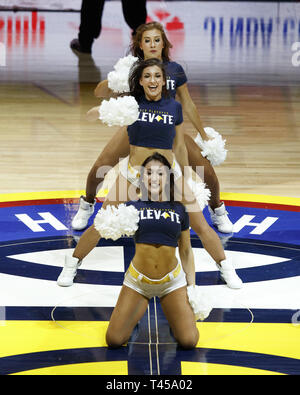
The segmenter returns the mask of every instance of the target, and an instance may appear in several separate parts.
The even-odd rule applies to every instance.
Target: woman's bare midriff
[[[139,272],[152,279],[161,279],[170,272],[175,269],[178,263],[177,259],[175,255],[175,247],[151,244],[136,243],[136,252],[132,262],[134,266]]]

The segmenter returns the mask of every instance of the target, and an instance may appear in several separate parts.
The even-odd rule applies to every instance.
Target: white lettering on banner
[[[292,57],[291,61],[293,66],[296,67],[300,66],[300,42],[294,42],[291,48],[292,51],[295,52]]]
[[[0,42],[0,66],[5,67],[6,65],[6,47],[4,43]]]
[[[255,223],[250,221],[256,217],[252,215],[244,215],[234,224],[233,231],[235,233],[237,233],[246,226],[251,226],[256,228],[249,233],[259,235],[263,234],[269,227],[275,223],[278,219],[277,217],[267,217],[260,223]]]
[[[49,212],[44,212],[46,213],[37,213],[44,219],[40,220],[34,220],[27,215],[28,214],[16,214],[16,217],[32,230],[34,232],[44,232],[45,230],[38,224],[50,224],[54,229],[59,231],[63,230],[67,230],[68,228],[63,224]]]

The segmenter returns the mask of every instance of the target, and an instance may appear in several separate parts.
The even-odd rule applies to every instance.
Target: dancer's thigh
[[[108,328],[107,333],[107,340],[110,345],[121,345],[128,340],[134,328],[141,318],[142,318],[146,311],[149,303],[148,299],[132,289],[124,285],[123,285],[116,305],[113,311]]]
[[[138,192],[137,188],[133,185],[121,174],[119,174],[115,182],[111,187],[107,195],[102,207],[104,208],[108,205],[116,205],[127,202],[127,201],[132,200],[137,200],[138,198]]]

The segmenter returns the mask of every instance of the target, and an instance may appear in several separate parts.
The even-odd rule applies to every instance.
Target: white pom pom
[[[114,68],[115,70],[110,72],[107,77],[108,83],[108,87],[116,93],[120,93],[129,92],[130,90],[128,81],[129,77],[130,70],[133,65],[138,59],[137,57],[133,57],[132,55],[129,55],[123,58],[122,58],[115,64]]]
[[[125,69],[130,70],[130,69],[133,65],[135,63],[138,61],[138,57],[135,57],[131,55],[128,55],[128,56],[121,58],[120,58],[114,66],[114,69],[118,71],[121,70]]]
[[[202,150],[202,155],[210,161],[213,166],[219,165],[225,161],[227,155],[227,151],[225,147],[226,140],[222,139],[222,136],[212,128],[207,127],[203,129],[211,139],[206,141],[202,140],[202,139],[199,133],[195,139],[195,141]]]
[[[139,114],[139,108],[137,103],[134,97],[130,96],[124,96],[116,99],[112,97],[109,101],[103,100],[99,108],[99,118],[101,121],[109,126],[125,126],[130,125],[135,122],[138,118]]]
[[[96,229],[100,234],[103,238],[115,240],[119,239],[122,235],[119,230],[118,223],[117,212],[117,208],[113,206],[107,206],[107,209],[100,209],[96,216],[94,221],[94,225]]]
[[[127,206],[124,204],[120,204],[118,207],[118,214],[119,226],[125,236],[130,236],[134,235],[138,228],[138,224],[140,219],[139,214],[139,212],[133,205]]]
[[[199,319],[202,321],[206,319],[209,315],[212,309],[212,306],[210,301],[208,297],[202,293],[201,288],[201,287],[195,285],[191,285],[187,287],[187,291],[189,302],[192,308],[195,315],[195,320],[198,321]]]
[[[139,211],[133,206],[126,206],[125,204],[121,204],[117,207],[109,205],[105,209],[101,208],[97,214],[94,221],[94,227],[100,234],[102,238],[116,240],[124,236],[130,236],[134,235],[138,228],[139,216]]]
[[[111,71],[108,75],[107,80],[108,78],[108,87],[113,91],[117,93],[126,93],[130,91],[128,80],[128,73],[124,72]]]
[[[211,196],[211,192],[207,187],[206,189],[206,184],[200,181],[195,181],[191,178],[190,177],[187,181],[187,182],[193,193],[199,205],[201,210],[203,211],[206,206],[207,206]]]

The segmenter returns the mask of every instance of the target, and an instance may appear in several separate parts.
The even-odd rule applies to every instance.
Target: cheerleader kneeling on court
[[[139,199],[127,202],[117,207],[107,206],[97,214],[94,225],[102,237],[117,237],[123,234],[129,236],[134,234],[135,248],[135,254],[125,276],[123,285],[118,300],[111,317],[106,336],[107,344],[111,347],[120,347],[128,341],[134,328],[145,313],[151,298],[155,296],[160,298],[162,308],[172,330],[174,337],[181,347],[189,349],[195,347],[199,338],[199,334],[196,324],[197,319],[204,319],[209,315],[211,308],[206,303],[207,299],[198,294],[200,287],[195,287],[195,271],[193,251],[191,247],[189,224],[189,216],[184,206],[179,202],[174,200],[174,176],[169,163],[165,157],[158,153],[154,153],[143,162],[140,178],[140,188],[141,194]],[[176,246],[179,250],[180,262],[176,257]]]

